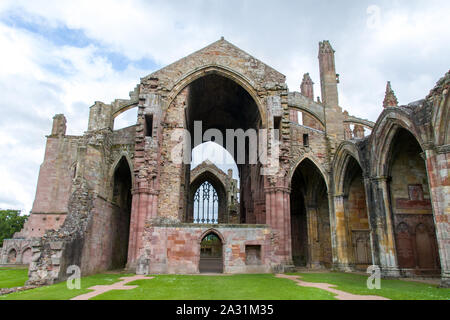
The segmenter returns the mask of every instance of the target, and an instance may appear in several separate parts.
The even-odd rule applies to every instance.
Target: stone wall
[[[217,225],[213,227],[205,225],[181,224],[183,225],[148,225],[145,229],[144,237],[146,245],[145,249],[146,257],[149,261],[149,273],[199,273],[200,243],[204,236],[211,232],[216,233],[222,239],[223,249],[223,257],[224,273],[271,272],[273,266],[280,264],[273,255],[273,247],[275,243],[274,235],[268,226],[260,225]],[[261,261],[256,264],[246,262],[246,246],[250,245],[257,246],[261,246]]]

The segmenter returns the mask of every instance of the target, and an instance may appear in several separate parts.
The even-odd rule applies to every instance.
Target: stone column
[[[368,176],[364,176],[364,185],[366,204],[368,218],[370,233],[370,241],[371,247],[372,265],[380,265],[378,242],[377,229],[376,218],[376,214],[370,201],[372,199],[372,195],[370,191],[371,189],[371,181]]]
[[[442,148],[437,148],[437,152],[431,149],[425,150],[427,172],[435,226],[441,266],[441,287],[450,287],[450,224],[449,220],[450,212],[450,208],[448,205],[450,202],[450,181],[449,176],[450,170],[449,166],[450,160],[448,149]]]
[[[127,266],[128,269],[134,269],[142,254],[142,250],[144,245],[143,240],[145,225],[149,219],[156,217],[157,204],[157,193],[149,188],[145,187],[132,190],[133,195],[131,215],[130,226],[129,244]]]
[[[334,262],[335,266],[338,270],[346,271],[347,272],[352,271],[350,264],[348,252],[349,250],[349,242],[347,229],[347,225],[345,217],[344,197],[341,193],[341,195],[334,195],[334,210],[335,222],[336,242],[336,248],[337,262]]]
[[[284,269],[293,265],[292,260],[291,237],[290,213],[289,208],[290,196],[290,192],[289,188],[283,187],[270,187],[265,188],[266,198],[266,222],[275,232],[278,236],[278,246],[276,246],[274,254],[276,256],[281,268]]]
[[[379,261],[382,275],[388,277],[397,277],[400,275],[398,265],[396,253],[394,232],[394,228],[390,203],[390,199],[388,190],[387,177],[384,176],[380,177],[376,177],[372,179],[373,193],[374,193],[373,202],[375,214],[375,218],[376,232],[378,240],[379,256]]]

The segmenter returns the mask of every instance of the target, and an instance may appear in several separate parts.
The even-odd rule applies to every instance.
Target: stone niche
[[[246,265],[259,265],[262,263],[261,260],[261,245],[246,245],[245,247],[246,261]]]

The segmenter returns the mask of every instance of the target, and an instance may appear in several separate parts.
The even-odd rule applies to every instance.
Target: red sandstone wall
[[[15,237],[21,238],[42,237],[46,231],[51,229],[56,230],[60,228],[66,218],[66,214],[33,214],[32,212],[24,225],[23,229],[19,232],[15,234]]]
[[[324,130],[324,128],[320,122],[313,117],[304,112],[302,112],[303,125],[306,126],[319,130]]]
[[[124,254],[126,260],[126,252],[117,246],[117,241],[124,242],[128,245],[128,236],[127,229],[130,226],[121,218],[125,213],[118,207],[98,197],[94,203],[94,207],[92,215],[92,220],[85,238],[82,259],[82,274],[89,274],[110,269],[115,266],[114,263],[121,254]]]
[[[150,265],[150,273],[199,273],[200,246],[201,238],[208,229],[204,227],[186,227],[152,227],[146,228],[144,236],[146,245],[145,249],[149,255]],[[278,263],[272,254],[271,239],[272,235],[269,228],[245,227],[234,228],[220,227],[217,229],[224,238],[223,249],[224,273],[259,272],[271,272],[271,266]],[[261,245],[261,265],[246,265],[246,245]]]
[[[77,150],[77,139],[73,137],[48,137],[45,154],[44,161],[40,169],[35,199],[33,204],[32,213],[66,213],[69,198],[71,190],[73,176],[72,167],[76,160]]]

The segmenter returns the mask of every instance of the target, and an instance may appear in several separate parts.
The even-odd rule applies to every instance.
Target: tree
[[[23,227],[24,224],[28,217],[27,215],[20,215],[20,210],[0,210],[0,248],[3,244],[3,239],[9,239],[13,237],[14,233],[20,231]]]

